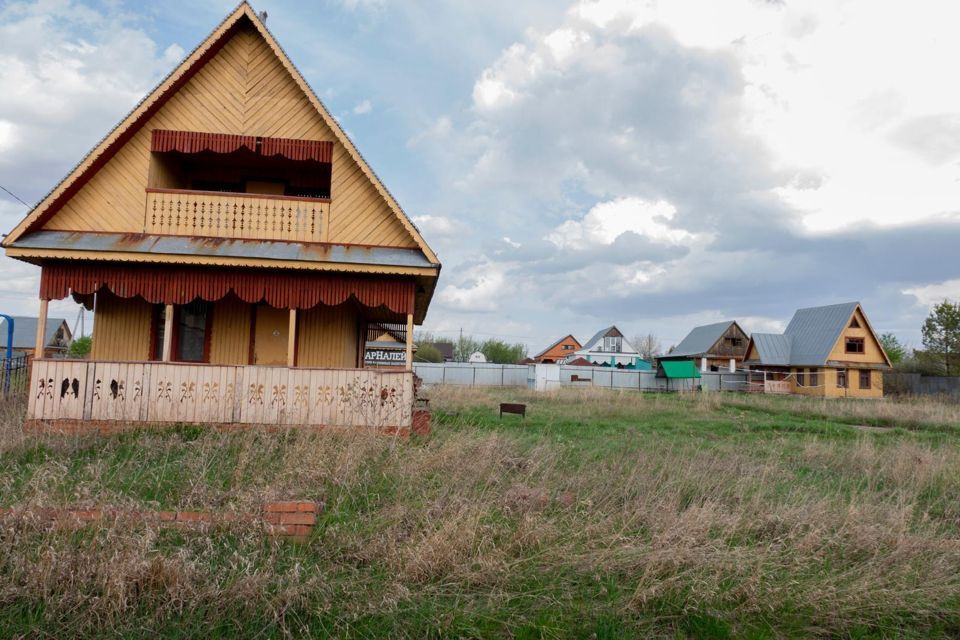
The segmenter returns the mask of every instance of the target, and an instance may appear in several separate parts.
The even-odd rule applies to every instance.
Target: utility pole
[[[458,348],[459,356],[458,361],[463,363],[463,330],[461,326],[459,336]]]

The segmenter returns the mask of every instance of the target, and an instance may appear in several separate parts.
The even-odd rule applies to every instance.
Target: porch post
[[[413,314],[408,312],[407,317],[406,342],[406,351],[405,358],[407,371],[412,371],[413,369],[413,321]]]
[[[164,322],[164,329],[162,351],[162,361],[169,362],[172,360],[172,348],[174,305],[168,303],[165,307]]]
[[[297,311],[294,307],[289,310],[288,350],[287,355],[287,367],[294,367],[296,359],[296,345]]]
[[[37,331],[36,336],[34,358],[43,358],[45,349],[45,327],[47,319],[48,309],[48,300],[41,298],[39,316],[37,324]]]

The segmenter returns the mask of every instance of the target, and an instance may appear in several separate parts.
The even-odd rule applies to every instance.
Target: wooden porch
[[[159,362],[118,362],[41,359],[33,362],[27,420],[49,423],[68,421],[162,424],[189,423],[220,425],[267,425],[321,427],[360,427],[404,433],[411,428],[414,399],[413,372],[399,370],[290,368],[279,366],[236,366]]]

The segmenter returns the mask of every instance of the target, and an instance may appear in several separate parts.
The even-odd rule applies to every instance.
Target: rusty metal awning
[[[44,249],[51,250],[153,254],[275,260],[299,262],[318,262],[395,267],[436,268],[419,248],[372,247],[357,245],[233,239],[224,239],[184,236],[56,231],[38,231],[25,235],[10,246],[21,249]]]

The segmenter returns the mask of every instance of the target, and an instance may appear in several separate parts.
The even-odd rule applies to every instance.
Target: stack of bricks
[[[265,503],[261,513],[182,511],[143,511],[108,509],[30,509],[0,508],[0,517],[18,515],[22,517],[36,518],[43,522],[82,526],[102,520],[142,521],[170,525],[189,526],[234,523],[263,523],[268,534],[300,539],[305,539],[312,534],[321,507],[319,503],[307,501]]]
[[[316,523],[320,506],[317,502],[303,501],[272,502],[264,505],[262,519],[271,529],[271,533],[298,538],[306,538],[311,534]]]

